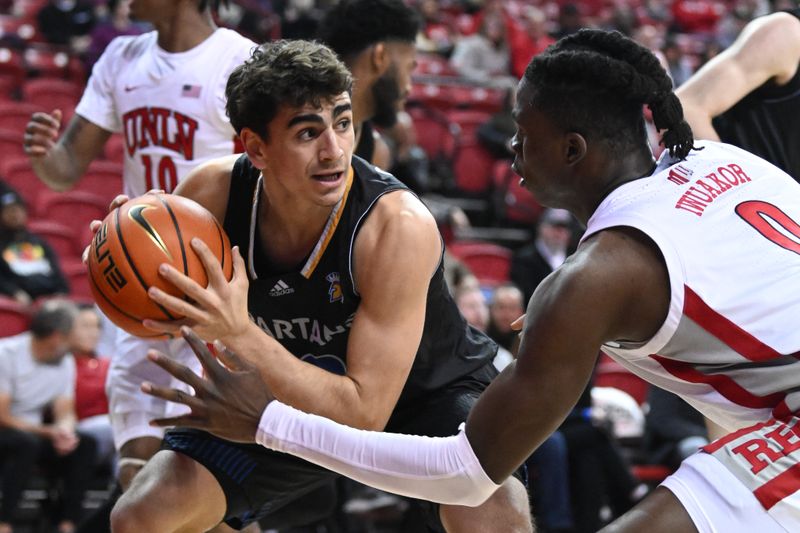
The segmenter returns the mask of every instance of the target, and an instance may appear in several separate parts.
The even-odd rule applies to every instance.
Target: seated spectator
[[[540,282],[565,261],[569,251],[572,238],[573,218],[566,210],[556,209],[546,209],[542,214],[539,220],[534,241],[521,247],[513,254],[510,275],[511,281],[522,290],[524,295],[524,301],[528,301]]]
[[[657,387],[651,387],[649,392],[648,401],[649,409],[645,416],[645,430],[643,446],[648,461],[655,464],[662,464],[676,470],[682,461],[694,453],[709,442],[708,434],[703,415],[678,396]]]
[[[542,52],[556,41],[547,33],[547,16],[540,8],[532,5],[523,7],[519,27],[514,30],[510,37],[511,71],[513,75],[519,78],[523,76],[525,69],[532,58]]]
[[[97,348],[101,332],[101,320],[98,312],[92,305],[82,305],[75,319],[75,324],[70,339],[70,349],[75,359],[76,371],[75,394],[75,407],[78,431],[93,437],[97,445],[96,465],[111,473],[115,452],[111,426],[108,414],[109,410],[105,388],[105,384],[111,358],[98,355]]]
[[[0,457],[2,461],[2,504],[0,508],[0,533],[11,533],[14,514],[23,489],[38,462],[63,478],[62,508],[57,512],[59,533],[72,533],[81,516],[82,503],[95,454],[95,443],[91,437],[85,437],[77,433],[74,405],[75,364],[71,355],[67,355],[70,335],[77,312],[75,305],[65,300],[50,300],[33,314],[30,331],[16,336],[0,339]],[[47,412],[52,421],[46,422]]]
[[[37,298],[68,293],[69,287],[60,267],[56,254],[45,240],[27,229],[27,209],[23,200],[16,191],[10,190],[0,195],[0,293],[10,296],[25,306]]]
[[[69,46],[72,52],[79,54],[85,53],[91,41],[89,35],[95,24],[94,8],[90,2],[78,0],[51,0],[37,13],[37,20],[39,29],[49,43],[53,44]]]
[[[111,41],[118,36],[131,35],[137,35],[143,32],[143,26],[132,22],[130,18],[130,0],[107,0],[108,17],[97,23],[90,35],[90,41],[85,58],[85,63],[88,73]]]
[[[463,37],[457,42],[449,63],[459,75],[471,81],[491,86],[508,88],[515,87],[517,80],[511,76],[510,63],[510,53],[506,43],[506,27],[501,17],[497,15],[487,15],[482,20],[479,29],[475,34]]]
[[[498,286],[494,289],[489,307],[489,321],[487,331],[488,335],[500,345],[515,356],[518,346],[518,332],[511,329],[511,324],[525,312],[522,290],[513,284],[509,283]]]
[[[625,512],[646,495],[648,487],[636,479],[620,448],[611,434],[607,421],[597,418],[592,407],[591,391],[594,384],[590,381],[571,413],[558,429],[566,438],[569,460],[570,482],[576,533],[594,533],[604,525]]]

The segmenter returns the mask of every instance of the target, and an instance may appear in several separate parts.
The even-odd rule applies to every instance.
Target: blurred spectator
[[[651,387],[649,392],[648,401],[649,409],[645,416],[645,432],[643,445],[648,462],[666,465],[675,470],[681,462],[709,442],[707,430],[703,415],[678,396],[658,387]]]
[[[537,7],[532,5],[527,5],[522,10],[520,24],[520,28],[512,32],[510,39],[511,72],[516,78],[521,78],[528,64],[532,58],[540,53],[555,41],[547,32],[547,19],[545,13]]]
[[[107,0],[108,16],[97,24],[92,31],[90,37],[90,43],[85,57],[86,71],[90,72],[92,67],[111,41],[118,36],[129,35],[137,35],[143,32],[143,26],[133,23],[130,18],[130,6],[131,0]]]
[[[585,24],[579,5],[572,3],[565,3],[560,6],[558,17],[558,26],[554,36],[556,40],[576,32],[586,25]]]
[[[620,516],[646,495],[648,488],[634,477],[629,465],[606,425],[606,421],[598,419],[593,415],[591,390],[594,384],[590,381],[573,410],[559,429],[566,439],[569,458],[570,479],[575,525],[574,533],[594,533],[614,518]]]
[[[112,465],[115,452],[111,426],[108,414],[109,410],[105,389],[105,384],[111,358],[98,355],[96,348],[101,334],[101,322],[99,314],[93,306],[80,306],[70,338],[70,350],[75,358],[76,370],[75,395],[75,407],[78,429],[81,433],[90,435],[95,439],[97,446],[96,464],[106,469],[109,473],[113,472]]]
[[[524,295],[524,301],[528,301],[536,288],[552,271],[563,263],[567,256],[572,238],[572,231],[574,220],[567,210],[555,209],[546,209],[541,215],[537,228],[535,240],[517,250],[512,257],[510,276],[512,282],[521,289]]]
[[[510,54],[506,41],[506,27],[500,15],[486,15],[481,22],[478,30],[475,34],[463,37],[457,42],[450,61],[451,65],[458,74],[471,81],[487,85],[510,88],[516,86],[517,80],[511,76],[510,63]]]
[[[422,51],[440,54],[446,57],[452,52],[457,36],[453,27],[453,23],[442,10],[439,1],[435,0],[422,0],[419,4],[418,9],[422,17],[422,30],[418,36],[417,41],[418,49]]]
[[[458,289],[455,294],[455,301],[460,312],[469,325],[482,332],[486,332],[489,321],[489,310],[485,295],[479,286],[469,284]]]
[[[510,283],[498,286],[494,289],[489,307],[489,320],[487,330],[487,334],[515,357],[518,346],[518,332],[511,329],[511,324],[525,312],[523,297],[522,291],[515,285]]]
[[[511,140],[516,130],[516,125],[511,114],[514,104],[516,91],[512,88],[507,91],[503,103],[503,107],[492,115],[488,121],[480,125],[477,131],[477,138],[488,151],[497,159],[512,159],[514,155],[510,145]]]
[[[675,0],[672,4],[673,25],[676,32],[685,33],[701,33],[710,36],[716,32],[717,23],[725,10],[724,4],[714,0]]]
[[[16,191],[10,190],[0,195],[0,293],[11,296],[23,305],[28,305],[34,300],[41,297],[68,293],[68,284],[60,268],[56,254],[45,240],[27,229],[27,209],[23,200]]]
[[[282,8],[278,13],[281,19],[281,37],[288,39],[311,39],[317,33],[320,21],[323,15],[322,11],[317,8],[314,0],[286,0],[285,2],[281,2]]]
[[[77,311],[75,305],[65,300],[52,300],[47,302],[33,315],[30,331],[16,336],[0,339],[0,458],[3,458],[2,487],[3,499],[0,508],[0,533],[10,533],[15,511],[23,488],[29,480],[37,462],[49,467],[64,480],[62,508],[57,514],[59,533],[72,533],[81,516],[83,496],[91,474],[95,453],[95,444],[92,438],[77,434],[74,407],[75,364],[71,355],[67,355],[70,334]]]
[[[445,250],[443,261],[444,265],[444,276],[451,294],[453,297],[462,290],[468,287],[472,287],[479,288],[479,283],[477,278],[465,263],[447,251]]]
[[[90,41],[90,35],[95,23],[95,19],[93,7],[90,2],[78,0],[51,0],[41,9],[37,16],[39,29],[49,43],[68,46],[74,53],[81,54],[88,49]]]
[[[677,88],[690,78],[693,72],[690,60],[686,55],[680,42],[680,38],[675,35],[668,35],[665,41],[663,49],[663,53],[667,63],[666,67],[669,74],[673,81],[673,86]]]
[[[325,14],[318,36],[319,40],[327,45],[341,57],[357,81],[353,86],[352,102],[357,145],[353,153],[386,170],[392,165],[388,145],[372,127],[392,128],[397,122],[397,114],[403,107],[411,88],[411,75],[416,63],[415,41],[420,25],[418,14],[401,0],[343,0]]]

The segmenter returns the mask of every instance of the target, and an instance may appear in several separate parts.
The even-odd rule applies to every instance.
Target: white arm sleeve
[[[396,494],[446,504],[478,506],[490,497],[498,487],[483,470],[463,430],[453,437],[438,438],[378,432],[354,429],[319,416],[307,414],[274,400],[263,412],[255,440],[261,445],[274,450],[294,455],[365,484]]]

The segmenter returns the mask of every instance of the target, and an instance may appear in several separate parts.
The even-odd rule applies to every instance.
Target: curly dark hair
[[[560,40],[530,62],[524,74],[524,80],[534,89],[534,106],[557,124],[590,138],[601,139],[618,155],[647,139],[642,105],[650,107],[656,128],[664,131],[661,142],[671,155],[684,159],[693,147],[693,136],[690,126],[684,119],[682,107],[672,88],[672,81],[653,53],[617,31],[584,29]]]
[[[328,11],[321,22],[316,37],[329,46],[341,57],[346,59],[351,56],[359,53],[371,45],[383,41],[400,41],[413,43],[420,28],[420,19],[418,13],[400,0],[342,0]]]
[[[344,92],[352,93],[352,76],[346,67],[328,47],[316,42],[297,40],[280,40],[263,44],[254,50],[250,58],[231,73],[226,86],[226,111],[236,132],[240,133],[243,128],[247,127],[266,139],[268,125],[277,113],[281,105],[296,107],[309,103],[318,107],[321,101],[333,98]]]

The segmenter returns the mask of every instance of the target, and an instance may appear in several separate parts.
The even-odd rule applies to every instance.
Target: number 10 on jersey
[[[165,156],[153,158],[149,155],[142,155],[141,157],[145,173],[145,180],[150,189],[160,189],[170,194],[177,184],[177,169],[174,162],[170,156]]]

